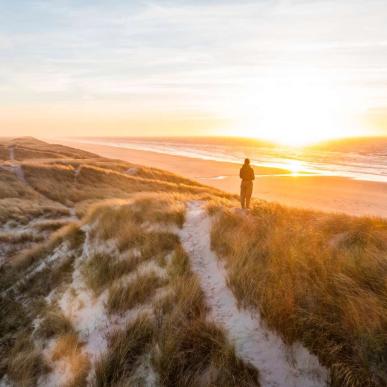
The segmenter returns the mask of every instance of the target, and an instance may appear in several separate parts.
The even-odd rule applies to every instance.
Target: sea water
[[[299,148],[279,146],[258,141],[245,139],[219,138],[209,137],[193,138],[107,137],[77,138],[78,142],[111,146],[130,149],[155,152],[164,154],[211,160],[230,162],[240,164],[245,157],[250,158],[252,164],[256,166],[279,168],[278,172],[273,170],[272,176],[284,174],[337,176],[360,180],[387,182],[387,139],[383,138],[367,139],[348,144],[343,142],[310,147]]]

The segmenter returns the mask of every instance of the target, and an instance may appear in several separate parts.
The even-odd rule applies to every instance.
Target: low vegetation
[[[205,298],[197,277],[191,270],[190,259],[180,243],[179,233],[185,222],[187,201],[201,200],[213,218],[212,247],[225,264],[230,286],[241,307],[259,310],[266,324],[280,335],[286,343],[301,342],[331,371],[331,386],[383,386],[387,384],[387,298],[387,222],[380,219],[357,218],[292,209],[257,201],[249,215],[238,211],[235,197],[167,172],[101,157],[62,146],[54,146],[28,138],[0,144],[0,351],[0,384],[5,381],[18,386],[48,384],[62,386],[122,386],[126,385],[191,386],[259,386],[259,370],[240,359],[223,328],[211,321]],[[21,179],[10,166],[10,146],[25,179]],[[60,380],[64,370],[67,378]]]
[[[387,325],[387,231],[387,222],[380,219],[357,218],[284,208],[273,204],[256,203],[250,215],[246,216],[234,211],[222,209],[214,210],[215,216],[212,233],[212,245],[218,255],[224,258],[228,269],[230,284],[241,305],[259,309],[266,322],[288,342],[300,341],[313,352],[317,354],[322,362],[330,368],[332,375],[332,384],[336,386],[381,386],[387,383],[386,331]]]
[[[166,284],[166,281],[159,277],[156,273],[152,272],[136,276],[135,278],[127,283],[118,283],[110,288],[107,305],[109,312],[122,312],[131,309],[140,304],[144,304],[153,297],[157,289]]]
[[[98,362],[96,366],[94,387],[104,387],[130,385],[130,381],[133,377],[136,368],[139,367],[144,355],[152,349],[153,340],[155,332],[155,325],[151,318],[147,316],[141,316],[134,321],[128,324],[123,330],[114,332],[109,339],[109,350]]]
[[[221,329],[207,320],[207,309],[202,291],[196,278],[191,272],[188,257],[182,248],[178,246],[172,258],[169,270],[172,290],[169,296],[159,303],[156,313],[156,321],[158,321],[157,336],[158,351],[154,353],[154,365],[160,377],[161,386],[195,386],[199,385],[218,386],[259,386],[257,370],[237,359],[233,346],[229,343]]]

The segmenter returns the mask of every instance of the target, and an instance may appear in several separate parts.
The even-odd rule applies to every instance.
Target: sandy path
[[[226,272],[222,264],[210,248],[211,221],[204,208],[197,202],[193,202],[188,205],[185,224],[180,234],[182,244],[190,256],[193,270],[198,276],[212,314],[209,316],[218,324],[223,327],[230,340],[235,346],[237,355],[245,361],[250,363],[258,369],[260,374],[260,382],[263,387],[294,387],[298,386],[309,387],[326,386],[328,378],[328,371],[321,366],[317,358],[300,345],[296,344],[291,347],[287,347],[278,336],[267,329],[262,322],[259,314],[238,308],[236,299],[226,283]]]
[[[11,162],[11,163],[10,167],[12,171],[20,181],[26,184],[27,184],[27,182],[24,175],[24,172],[21,166],[15,159],[15,150],[13,146],[10,146],[9,149],[9,159]]]

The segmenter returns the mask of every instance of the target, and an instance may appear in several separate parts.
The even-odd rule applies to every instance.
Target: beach
[[[387,183],[356,180],[342,177],[304,175],[292,174],[280,169],[261,167],[254,167],[256,177],[253,196],[260,199],[277,202],[284,205],[301,208],[344,213],[355,215],[365,215],[381,217],[387,217]],[[238,194],[240,184],[238,164],[165,154],[155,152],[135,150],[113,146],[89,144],[75,141],[55,140],[59,143],[98,154],[105,157],[118,159],[141,165],[163,169],[197,181],[204,184],[218,188],[230,193]]]

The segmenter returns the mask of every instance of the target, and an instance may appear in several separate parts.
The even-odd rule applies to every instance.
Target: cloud
[[[51,0],[35,2],[17,0],[0,4],[0,100],[8,104],[14,102],[82,103],[86,100],[103,101],[107,104],[126,101],[133,109],[165,110],[184,109],[211,111],[217,114],[228,114],[229,106],[255,90],[258,94],[270,74],[277,81],[302,72],[316,72],[367,97],[368,103],[387,101],[385,64],[387,60],[387,8],[384,1],[372,0],[365,2],[361,0],[313,0],[209,1],[97,1],[67,1]],[[317,74],[313,82],[322,82]]]

